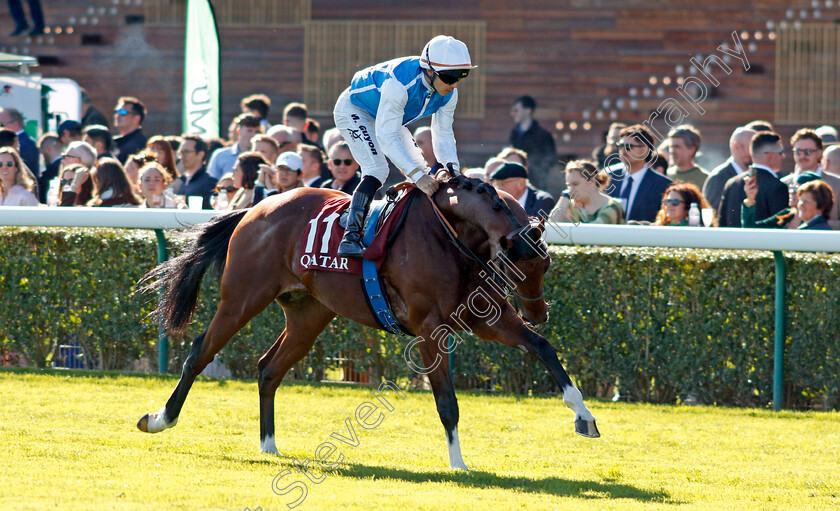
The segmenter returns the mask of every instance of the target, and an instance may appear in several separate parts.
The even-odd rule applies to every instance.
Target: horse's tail
[[[162,291],[157,307],[151,315],[158,317],[164,330],[172,334],[182,333],[187,327],[195,310],[202,278],[208,269],[214,269],[220,278],[224,270],[229,243],[234,230],[248,210],[244,209],[215,217],[206,224],[195,231],[197,235],[187,246],[181,255],[159,265],[144,276],[138,284],[141,292]]]

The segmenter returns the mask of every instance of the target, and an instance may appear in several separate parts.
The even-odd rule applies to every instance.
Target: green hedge
[[[557,349],[567,369],[586,394],[611,397],[617,389],[622,399],[669,403],[693,396],[698,402],[742,406],[765,406],[772,400],[774,279],[773,257],[769,252],[573,247],[552,247],[552,265],[546,277],[546,293],[551,302],[550,321],[538,329]],[[60,344],[78,342],[84,347],[92,367],[104,369],[137,369],[139,359],[155,370],[157,362],[156,324],[146,316],[154,304],[133,294],[133,285],[156,261],[155,237],[151,231],[90,229],[2,228],[0,232],[0,355],[40,367],[51,365]],[[789,253],[785,393],[787,407],[840,408],[840,255]],[[372,378],[410,379],[418,377],[405,364],[402,351],[409,339],[385,334],[339,319],[332,322],[309,355],[289,375],[299,379],[336,378],[351,360],[353,370]],[[544,393],[556,391],[546,371],[527,354],[466,335],[454,354],[453,377],[458,387],[520,393]],[[283,310],[274,303],[235,337],[219,356],[237,377],[256,378],[256,363],[283,329]],[[174,341],[169,372],[178,372],[193,336],[207,325],[215,310],[218,290],[214,280],[206,278],[193,328],[182,341]],[[171,249],[176,253],[181,243],[170,239]]]

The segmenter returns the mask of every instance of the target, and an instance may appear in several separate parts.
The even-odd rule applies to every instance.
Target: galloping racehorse
[[[457,332],[464,324],[478,336],[526,351],[543,362],[562,391],[563,400],[576,414],[575,431],[586,437],[600,437],[594,418],[547,340],[530,329],[522,318],[534,324],[547,321],[547,304],[543,298],[543,277],[550,264],[542,239],[543,225],[530,222],[523,208],[507,194],[503,198],[489,184],[459,176],[442,184],[431,200],[418,196],[407,210],[401,232],[395,237],[379,272],[398,322],[414,335],[433,390],[439,416],[445,428],[451,468],[467,469],[460,452],[457,428],[459,413],[447,356],[448,342],[435,342],[443,325]],[[275,392],[288,370],[311,349],[318,335],[337,314],[367,326],[381,328],[366,304],[359,275],[300,269],[299,250],[304,231],[327,200],[343,196],[340,192],[325,189],[299,188],[263,201],[253,208],[217,217],[207,224],[184,254],[149,272],[147,289],[166,289],[156,310],[169,333],[184,332],[195,309],[200,282],[207,269],[213,267],[221,273],[221,302],[208,328],[194,340],[179,382],[163,409],[143,416],[136,426],[144,432],[156,433],[175,425],[193,381],[241,328],[276,299],[287,317],[284,331],[259,361],[260,431],[262,452],[275,453],[274,404]],[[512,293],[522,317],[501,292],[483,293],[502,313],[491,322],[465,306],[480,285],[512,278],[515,273],[520,281]],[[503,256],[511,263],[490,277],[486,261]]]

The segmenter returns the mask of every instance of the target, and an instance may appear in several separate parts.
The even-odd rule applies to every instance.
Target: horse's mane
[[[492,209],[495,211],[501,210],[511,219],[515,226],[521,226],[521,222],[517,220],[510,208],[493,186],[477,178],[470,178],[463,175],[459,175],[449,179],[446,183],[450,186],[464,190],[469,191],[474,189],[476,194],[486,194],[490,200]]]

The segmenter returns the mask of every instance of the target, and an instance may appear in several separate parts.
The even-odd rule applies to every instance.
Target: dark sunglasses
[[[16,165],[15,161],[11,160],[13,161],[9,161],[5,162],[5,165],[8,167],[12,167],[16,166]],[[2,166],[2,163],[0,163],[0,166]]]
[[[122,115],[124,115],[122,116],[130,114],[128,110],[124,108],[119,108],[121,109],[116,109],[113,111],[117,114]]]
[[[73,179],[61,179],[60,182],[60,186],[70,185],[73,181]]]
[[[217,193],[223,191],[227,192],[228,193],[232,193],[236,191],[236,188],[233,186],[227,186],[225,187],[216,187],[216,191]]]
[[[817,151],[817,149],[796,149],[793,151],[796,156],[802,156],[800,155],[809,156]]]
[[[469,73],[470,69],[457,69],[455,70],[443,70],[439,71],[435,70],[435,72],[442,82],[448,85],[452,85],[458,83],[462,79],[467,77]]]
[[[624,149],[626,151],[630,151],[634,148],[646,147],[645,146],[644,144],[632,144],[626,143],[624,144],[619,144],[616,146],[620,149]]]
[[[352,159],[334,159],[333,162],[334,165],[337,166],[343,165],[348,166],[352,165],[355,161]]]
[[[685,201],[678,199],[664,199],[661,204],[673,206],[677,206]]]

